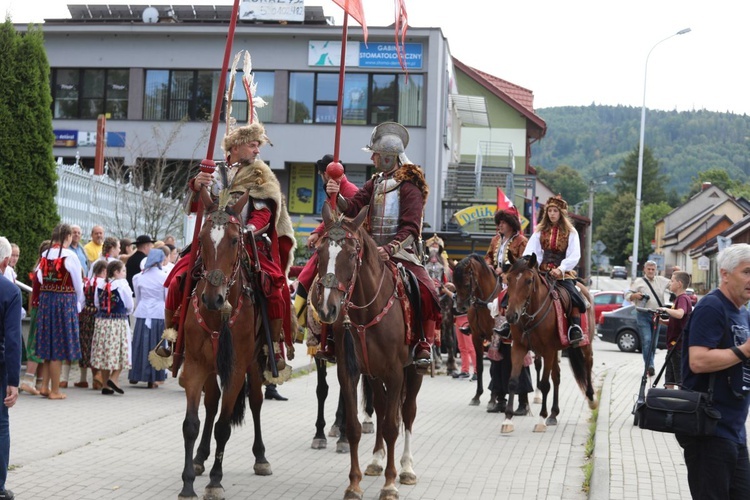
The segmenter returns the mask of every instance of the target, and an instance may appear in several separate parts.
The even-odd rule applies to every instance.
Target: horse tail
[[[242,388],[238,394],[235,403],[232,413],[230,417],[230,425],[234,427],[235,426],[241,426],[244,422],[246,406],[245,400],[247,393],[248,386],[247,381],[247,377],[245,377]]]
[[[222,325],[219,338],[216,365],[217,363],[217,371],[221,381],[222,388],[226,389],[230,381],[233,370],[235,359],[234,351],[232,343],[232,334],[229,326],[228,321],[222,321]]]
[[[353,335],[348,326],[345,330],[343,337],[344,345],[344,352],[346,361],[347,373],[350,379],[355,380],[360,375],[359,364],[357,358],[353,339]]]
[[[583,392],[589,395],[587,391],[590,390],[585,358],[581,347],[577,348],[568,348],[568,356],[570,365],[577,383]]]

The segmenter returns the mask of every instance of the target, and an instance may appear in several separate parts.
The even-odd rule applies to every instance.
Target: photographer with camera
[[[692,499],[750,499],[750,459],[748,455],[746,428],[750,397],[750,313],[743,307],[750,299],[750,244],[734,244],[720,253],[717,262],[720,274],[720,286],[700,300],[693,311],[683,338],[682,364],[683,388],[707,393],[713,374],[713,406],[721,415],[714,435],[696,437],[676,434],[677,441],[683,449]]]
[[[626,300],[641,308],[655,309],[664,307],[664,295],[669,285],[669,281],[666,277],[656,275],[656,262],[649,260],[643,265],[643,276],[634,280],[625,296]],[[638,310],[637,319],[640,336],[640,341],[644,362],[650,376],[655,375],[654,364],[655,348],[659,341],[652,343],[652,335],[657,335],[661,326],[653,324],[651,313]]]

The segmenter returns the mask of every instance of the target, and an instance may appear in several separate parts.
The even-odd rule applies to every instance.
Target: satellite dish
[[[157,8],[151,6],[144,9],[142,17],[144,23],[157,23],[159,19],[159,12]]]

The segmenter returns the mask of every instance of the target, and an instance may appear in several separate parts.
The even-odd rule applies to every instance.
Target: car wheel
[[[636,332],[629,330],[624,330],[617,335],[616,343],[619,349],[624,352],[635,352],[638,348],[639,340]]]

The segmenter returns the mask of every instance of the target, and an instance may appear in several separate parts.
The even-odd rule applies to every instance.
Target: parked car
[[[598,324],[602,313],[612,311],[622,307],[624,300],[624,292],[620,291],[600,291],[593,294],[592,298],[593,300],[596,323]]]
[[[686,288],[685,292],[689,297],[693,306],[695,306],[698,300],[698,297],[695,293],[694,289],[690,288]]]
[[[597,336],[603,341],[617,344],[620,350],[624,352],[632,352],[641,351],[640,338],[638,331],[635,306],[629,305],[610,312],[603,312],[597,324]],[[666,325],[660,325],[659,332],[659,337],[657,347],[661,349],[666,348]]]
[[[613,266],[610,276],[611,279],[619,278],[623,279],[627,279],[628,275],[627,267],[623,266]]]

